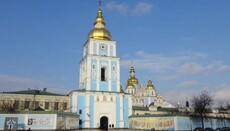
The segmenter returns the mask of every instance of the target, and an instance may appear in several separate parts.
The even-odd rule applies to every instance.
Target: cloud
[[[230,70],[230,66],[228,65],[226,65],[221,62],[217,63],[217,71],[221,72],[224,71]]]
[[[129,6],[127,3],[120,3],[116,2],[112,1],[114,2],[110,2],[106,4],[106,9],[113,11],[115,11],[123,15],[129,14],[134,15],[143,15],[151,13],[154,6],[153,5],[153,4],[141,2],[136,4],[134,7]]]
[[[190,80],[192,81],[184,81],[178,84],[177,87],[185,88],[194,86],[197,82],[194,80]]]
[[[171,54],[149,54],[142,50],[140,50],[136,52],[135,51],[134,55],[130,54],[125,54],[123,58],[122,56],[121,63],[121,67],[124,68],[130,68],[131,64],[131,61],[133,61],[133,65],[136,69],[144,71],[147,71],[151,73],[158,73],[162,75],[162,73],[167,73],[167,76],[161,76],[160,80],[161,79],[165,79],[166,80],[178,78],[180,76],[192,75],[204,73],[207,74],[207,73],[220,72],[230,70],[230,66],[225,64],[221,61],[213,61],[209,59],[208,54],[197,52],[179,52]]]
[[[167,55],[163,54],[149,54],[142,50],[140,50],[136,52],[135,55],[128,55],[126,54],[124,58],[121,62],[121,66],[124,68],[129,68],[130,66],[130,61],[132,61],[133,60],[135,68],[138,69],[143,70],[147,70],[151,72],[159,72],[174,71],[174,72],[183,64],[189,61],[196,60],[201,58],[206,57],[206,55],[201,53],[193,52],[187,52],[176,54],[171,54]],[[127,57],[128,56],[130,57]]]
[[[190,74],[195,74],[200,73],[204,71],[204,67],[201,65],[197,63],[186,63],[182,65],[181,66],[179,69],[179,73]]]
[[[180,103],[180,106],[185,106],[185,104],[186,100],[190,101],[193,96],[197,94],[198,94],[198,92],[193,90],[173,90],[171,91],[167,91],[169,92],[162,93],[163,98],[170,103],[171,103],[175,106],[177,106],[178,102]]]
[[[134,65],[136,69],[140,69],[149,70],[153,72],[164,71],[164,69],[168,69],[172,67],[169,65],[173,65],[174,64],[174,60],[169,58],[167,58],[161,55],[150,55],[143,53],[145,52],[138,51],[135,56],[137,57],[130,58],[125,60],[122,60],[121,65],[122,66],[128,68],[130,67],[130,62],[133,61],[134,63]]]
[[[213,97],[214,101],[214,103],[213,107],[217,107],[219,104],[220,103],[225,103],[229,101],[230,97],[230,86],[229,84],[225,84],[221,83],[222,84],[213,85],[206,87],[208,86],[200,87],[195,87],[200,89],[201,90],[196,90],[194,86],[194,88],[189,88],[185,90],[180,89],[176,90],[172,90],[167,92],[162,93],[162,95],[166,101],[167,101],[175,105],[176,105],[179,101],[180,105],[185,105],[185,101],[188,100],[190,103],[193,97],[193,96],[197,96],[200,95],[202,89],[208,91],[209,95]],[[191,84],[193,83],[192,81]],[[188,83],[190,83],[189,81]]]
[[[193,63],[186,63],[182,65],[181,66],[178,71],[179,73],[188,74],[196,74],[204,72],[210,72],[214,71],[221,72],[225,71],[230,70],[230,66],[229,65],[225,65],[222,61],[216,62],[215,61],[206,65],[200,65],[202,64],[191,62]]]
[[[217,88],[214,90],[213,90],[212,94],[215,100],[216,99],[218,101],[229,101],[230,99],[230,94],[229,96],[230,92],[230,85],[226,84],[222,84],[214,86]]]
[[[119,3],[113,2],[109,2],[106,6],[107,9],[109,10],[116,11],[121,14],[126,14],[128,12],[129,6],[125,3]]]
[[[37,85],[35,86],[43,86],[45,83],[41,81],[37,80],[29,79],[30,78],[25,78],[14,76],[4,75],[0,75],[0,83],[1,87],[15,87],[20,88],[18,87],[28,88],[32,87],[36,88],[33,86]]]
[[[133,12],[134,15],[140,15],[147,14],[151,12],[154,6],[152,4],[146,3],[140,2],[142,3],[139,3],[134,7]]]
[[[0,74],[0,87],[1,91],[10,91],[27,90],[28,88],[33,89],[38,89],[42,90],[43,88],[47,88],[50,92],[63,94],[63,93],[65,94],[71,91],[66,88],[67,87],[60,86],[60,85],[47,82],[39,80],[37,80],[29,78],[20,77],[16,76],[4,75]]]
[[[171,74],[164,76],[165,75],[159,76],[158,74],[158,79],[163,80],[174,80],[178,78],[179,76],[175,74],[169,75]]]

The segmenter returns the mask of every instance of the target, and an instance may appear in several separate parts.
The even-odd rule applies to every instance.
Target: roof
[[[131,108],[134,110],[139,110],[148,111],[149,110],[148,107],[144,107],[134,106]]]
[[[81,89],[77,89],[79,90],[74,90],[69,93],[70,94],[72,92],[98,92],[111,93],[121,93],[125,95],[131,95],[131,94],[123,92],[109,91],[101,91],[91,90]]]
[[[4,92],[2,93],[13,94],[21,94],[36,95],[45,95],[60,96],[66,96],[66,95],[51,93],[52,92],[47,92],[46,89],[41,90],[37,90],[36,88],[36,90],[32,90],[28,89],[28,90],[17,91],[9,92]]]
[[[70,112],[55,111],[18,111],[13,113],[11,112],[2,112],[0,109],[0,114],[55,114],[69,116],[74,116],[79,117],[79,114]]]

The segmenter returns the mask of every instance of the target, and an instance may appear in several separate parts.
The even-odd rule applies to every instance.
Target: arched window
[[[107,100],[106,96],[103,96],[103,101],[107,101]]]
[[[97,96],[97,101],[99,101],[99,96]]]
[[[95,64],[93,64],[92,67],[92,69],[95,69]]]
[[[113,97],[111,97],[110,99],[111,103],[113,101]]]
[[[101,81],[105,81],[105,68],[101,68]]]

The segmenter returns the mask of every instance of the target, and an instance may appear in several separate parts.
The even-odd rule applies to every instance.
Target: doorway
[[[100,118],[100,129],[108,129],[108,117],[104,116]]]

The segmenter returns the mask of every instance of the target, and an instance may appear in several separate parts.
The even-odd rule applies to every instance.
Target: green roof
[[[70,112],[66,112],[56,111],[23,111],[9,112],[5,112],[0,110],[0,114],[55,114],[62,115],[71,116],[75,116],[79,117],[79,114]]]
[[[134,106],[131,108],[134,110],[142,110],[146,111],[149,110],[148,107],[144,107]]]
[[[93,92],[98,92],[111,93],[122,93],[126,95],[130,95],[132,94],[122,92],[108,91],[101,91],[91,90],[81,89],[77,89],[79,90],[74,90],[69,93],[74,92],[88,92],[86,91]]]
[[[28,89],[28,90],[17,91],[9,92],[4,92],[2,93],[13,94],[21,94],[36,95],[46,95],[61,96],[66,96],[66,95],[51,93],[52,92],[48,92],[45,90],[32,90]]]

